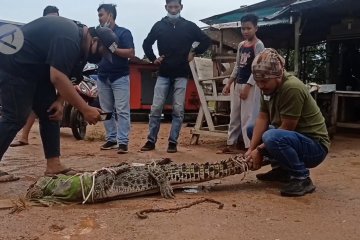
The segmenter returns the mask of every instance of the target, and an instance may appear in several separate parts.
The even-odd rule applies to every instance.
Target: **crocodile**
[[[201,164],[197,163],[185,164],[177,164],[168,159],[163,159],[139,165],[139,164],[134,165],[127,163],[121,163],[115,166],[108,167],[92,172],[85,172],[74,176],[58,175],[51,177],[44,176],[39,178],[35,183],[30,186],[26,194],[26,198],[33,201],[46,202],[66,202],[93,203],[146,195],[160,192],[163,198],[174,198],[174,194],[173,187],[180,186],[185,184],[203,182],[226,177],[232,175],[246,173],[249,167],[243,156],[235,156],[218,162]]]

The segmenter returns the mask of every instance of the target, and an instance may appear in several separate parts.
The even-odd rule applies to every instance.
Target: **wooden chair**
[[[221,95],[222,87],[220,90],[218,86],[224,86],[224,80],[230,77],[228,76],[214,76],[215,69],[214,62],[210,59],[200,58],[196,58],[191,62],[189,63],[193,77],[197,90],[201,104],[199,110],[195,126],[191,131],[192,136],[191,140],[191,144],[198,144],[198,142],[200,135],[205,135],[221,137],[227,137],[227,131],[228,125],[215,125],[214,118],[217,113],[217,108],[216,106],[218,102],[230,102],[231,99],[232,89],[230,95]]]

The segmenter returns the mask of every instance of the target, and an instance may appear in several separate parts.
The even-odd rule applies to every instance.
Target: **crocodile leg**
[[[149,166],[148,170],[151,177],[154,178],[158,185],[160,189],[161,196],[165,198],[174,198],[175,196],[172,188],[168,180],[167,179],[167,172],[156,166]]]

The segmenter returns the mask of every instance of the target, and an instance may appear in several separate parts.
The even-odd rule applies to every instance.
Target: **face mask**
[[[110,28],[110,24],[111,26],[110,22],[105,23],[102,27],[105,27]]]
[[[180,16],[180,12],[178,13],[174,15],[173,15],[169,13],[168,12],[167,17],[169,17],[171,19],[178,19]]]

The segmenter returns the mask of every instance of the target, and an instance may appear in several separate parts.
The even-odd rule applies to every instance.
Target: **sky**
[[[108,1],[94,0],[0,0],[0,19],[5,20],[26,23],[31,21],[41,16],[44,8],[48,5],[53,5],[58,7],[61,16],[80,21],[88,26],[98,26],[97,9],[100,3],[112,3],[117,4],[117,11],[118,15],[116,21],[118,25],[129,29],[132,33],[134,40],[136,56],[143,58],[142,43],[153,25],[159,20],[166,15],[165,6],[165,0],[112,0]],[[198,20],[237,9],[243,5],[249,5],[263,1],[261,0],[183,0],[182,3],[184,6],[181,16],[188,20],[195,22],[200,27],[207,26]]]

